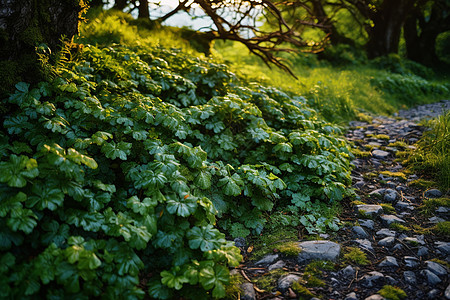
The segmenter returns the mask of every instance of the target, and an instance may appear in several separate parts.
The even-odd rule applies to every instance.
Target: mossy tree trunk
[[[36,52],[36,47],[41,46],[48,51],[58,51],[61,43],[62,36],[70,40],[78,31],[78,26],[81,14],[85,6],[82,0],[0,0],[0,80],[3,82],[0,86],[0,95],[4,94],[13,84],[19,80],[31,82],[39,80],[40,75],[38,58]]]

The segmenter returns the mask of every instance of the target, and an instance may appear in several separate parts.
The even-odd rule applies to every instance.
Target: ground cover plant
[[[321,216],[327,207],[350,193],[348,189],[351,154],[339,128],[320,119],[302,97],[287,94],[277,89],[241,81],[223,65],[183,54],[178,50],[147,46],[118,46],[98,47],[85,44],[71,61],[67,49],[55,67],[47,63],[48,80],[35,85],[20,82],[11,96],[3,101],[6,113],[0,131],[0,182],[1,250],[0,289],[2,297],[25,298],[45,297],[86,299],[93,297],[138,299],[147,294],[152,298],[195,297],[224,297],[230,268],[241,261],[240,251],[225,239],[225,233],[237,236],[262,233],[266,221],[265,214],[280,210],[286,211],[286,221],[293,225],[301,225],[311,232],[337,227],[335,219]]]

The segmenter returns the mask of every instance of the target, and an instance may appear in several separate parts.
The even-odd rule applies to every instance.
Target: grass
[[[296,293],[300,300],[308,300],[314,297],[315,295],[304,286],[302,285],[298,282],[294,282],[291,287],[294,292]]]
[[[406,174],[402,172],[395,172],[385,171],[381,171],[380,174],[390,177],[395,177],[400,179],[405,180],[407,179]]]
[[[407,294],[401,289],[397,287],[389,285],[385,285],[382,289],[378,291],[378,295],[379,294],[388,300],[401,300],[407,297]]]
[[[445,221],[443,222],[437,223],[432,229],[432,230],[434,233],[445,237],[446,236],[450,236],[450,221]]]
[[[413,186],[425,189],[428,189],[432,187],[436,187],[437,185],[438,184],[434,181],[422,179],[415,179],[417,180],[413,180],[408,183],[409,186]]]
[[[363,151],[358,148],[352,148],[351,150],[352,154],[353,154],[357,157],[363,158],[365,157],[369,157],[371,155],[369,151]]]
[[[288,242],[286,243],[285,243],[277,245],[277,249],[283,254],[287,255],[288,256],[297,256],[300,254],[301,250],[302,249],[298,246],[298,242]]]
[[[419,208],[423,214],[428,215],[429,215],[433,214],[435,210],[439,207],[443,206],[444,207],[450,207],[450,198],[444,198],[446,197],[442,198],[435,198],[425,199],[422,203],[422,204]]]
[[[347,253],[344,254],[344,259],[351,263],[353,263],[362,266],[368,265],[370,261],[367,259],[367,255],[361,249],[354,247],[348,247],[347,249]]]
[[[432,129],[425,132],[417,144],[417,150],[413,151],[408,159],[409,165],[413,170],[432,175],[438,184],[441,191],[445,194],[450,188],[450,155],[448,155],[448,149],[450,149],[450,112],[446,112],[445,114],[437,118],[431,120],[424,124]]]
[[[391,223],[389,227],[394,230],[401,232],[406,232],[411,230],[410,228],[404,225],[397,223]]]
[[[393,208],[392,204],[382,203],[379,205],[382,207],[384,212],[387,213],[395,213],[396,211],[394,207]]]

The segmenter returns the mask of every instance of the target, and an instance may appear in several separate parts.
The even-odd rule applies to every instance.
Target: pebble
[[[393,237],[387,237],[385,238],[384,238],[378,242],[378,245],[384,247],[391,247],[395,242],[395,238]]]
[[[403,274],[405,282],[413,287],[416,283],[417,282],[415,273],[412,271],[405,271]]]
[[[280,260],[273,264],[268,267],[268,270],[271,271],[273,270],[278,269],[285,267],[286,263],[284,261]]]
[[[442,192],[440,190],[436,189],[429,189],[431,190],[427,190],[424,194],[425,197],[428,198],[438,198],[442,196]]]
[[[428,255],[428,251],[429,251],[427,247],[421,246],[418,250],[417,255],[420,257],[426,257]]]
[[[376,285],[384,283],[385,279],[383,274],[377,271],[372,271],[362,277],[362,284],[367,287],[370,288]]]
[[[438,250],[442,253],[446,255],[450,255],[450,242],[438,242],[440,241],[436,242],[437,247],[436,245],[437,250]]]
[[[318,240],[314,241],[308,241],[299,243],[298,245],[301,250],[297,258],[298,262],[302,263],[313,260],[328,260],[335,261],[339,257],[341,249],[340,245],[334,242],[323,240]]]
[[[377,189],[369,193],[369,196],[373,197],[377,197],[381,198],[384,194],[386,189],[382,188],[381,189]]]
[[[385,190],[384,199],[386,202],[393,203],[397,198],[398,192],[394,190],[390,189]]]
[[[373,150],[372,152],[372,156],[379,159],[387,159],[389,157],[390,153],[382,150]]]
[[[425,262],[428,270],[439,276],[444,276],[448,274],[447,270],[440,264],[433,261],[427,261]]]
[[[446,299],[450,299],[450,284],[449,284],[446,289],[444,295]]]
[[[376,232],[376,235],[389,236],[394,237],[396,236],[396,232],[392,230],[386,229],[388,228],[384,228]]]
[[[355,292],[350,292],[352,293],[347,294],[345,299],[343,300],[358,300],[358,298]]]
[[[282,292],[284,293],[285,292],[290,288],[293,283],[299,281],[300,277],[296,275],[292,274],[288,274],[288,275],[280,277],[278,281],[278,289]]]
[[[356,205],[356,208],[359,213],[362,212],[363,214],[371,216],[380,214],[383,210],[383,208],[379,205]]]
[[[378,265],[379,267],[394,268],[398,268],[399,266],[395,257],[391,256],[386,256],[384,260]]]
[[[416,268],[419,264],[419,259],[415,257],[409,256],[405,256],[404,259],[405,266],[409,268]]]
[[[353,228],[352,229],[356,236],[360,238],[368,238],[369,236],[365,230],[360,226],[353,226]]]
[[[413,210],[414,208],[410,203],[401,201],[398,201],[395,205],[396,208],[404,210],[406,209]]]
[[[390,224],[395,223],[404,223],[406,222],[402,219],[394,215],[381,215],[380,218],[385,224],[389,226]]]
[[[256,293],[253,284],[249,282],[244,282],[246,283],[241,284],[242,295],[241,295],[240,299],[245,300],[255,300],[256,298]]]
[[[385,300],[385,298],[378,294],[375,294],[370,296],[366,298],[364,299],[366,300]]]
[[[256,262],[256,265],[267,265],[271,264],[277,260],[279,256],[278,254],[273,254],[271,255],[267,255],[265,256],[260,260]]]
[[[366,250],[370,252],[374,253],[374,250],[370,241],[366,239],[357,239],[353,241],[358,244],[358,245],[361,249]]]
[[[362,226],[367,228],[373,230],[375,224],[373,220],[368,220],[358,219],[358,223]]]
[[[422,273],[423,276],[427,278],[428,283],[433,286],[440,283],[442,281],[439,277],[429,270],[423,270]]]
[[[355,275],[355,269],[350,265],[349,265],[343,269],[339,272],[342,276],[343,277],[347,279],[349,278],[353,279]]]
[[[438,299],[440,292],[440,290],[436,289],[432,289],[434,290],[429,291],[427,295],[428,299]]]

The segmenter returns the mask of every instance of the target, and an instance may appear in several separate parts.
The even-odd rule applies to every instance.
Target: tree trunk
[[[407,54],[407,58],[425,65],[431,66],[439,64],[439,59],[436,53],[436,40],[438,35],[443,32],[450,30],[450,17],[445,13],[449,8],[447,4],[443,1],[435,1],[430,14],[425,19],[424,10],[419,6],[413,15],[412,13],[407,19],[404,26],[404,34]]]
[[[113,7],[115,9],[122,11],[125,9],[128,4],[128,0],[115,0],[115,3]]]
[[[150,16],[149,11],[149,5],[148,0],[140,0],[139,3],[139,13],[138,18],[147,18],[147,20]]]
[[[406,17],[413,7],[414,1],[410,0],[399,0],[393,1],[389,0],[385,0],[376,11],[372,12],[370,18],[373,23],[373,27],[368,27],[367,30],[369,36],[369,40],[366,46],[369,58],[387,55],[391,53],[397,53],[402,29]]]
[[[64,36],[68,39],[72,39],[73,36],[78,33],[78,26],[81,13],[85,7],[82,0],[0,0],[0,80],[2,83],[0,86],[0,94],[4,94],[17,80],[24,80],[29,82],[33,82],[40,79],[39,65],[36,51],[36,47],[40,45],[42,49],[48,49],[54,52],[57,51],[61,43],[61,37]]]

